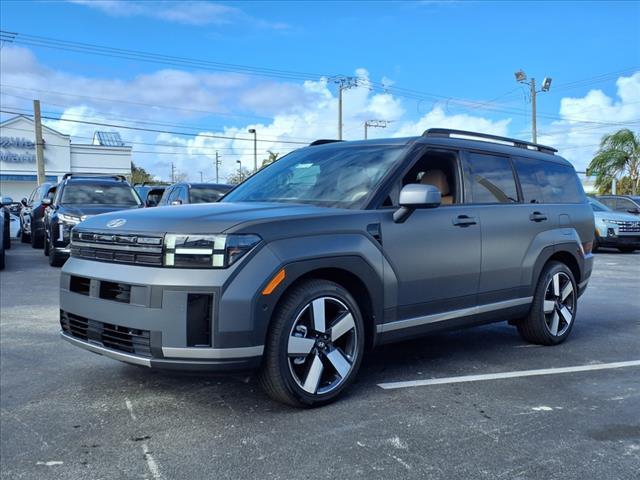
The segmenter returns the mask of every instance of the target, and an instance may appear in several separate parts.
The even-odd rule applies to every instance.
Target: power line
[[[42,118],[59,121],[84,124],[103,126],[115,128],[119,128],[156,133],[163,133],[183,136],[207,138],[231,140],[248,141],[254,142],[252,138],[236,137],[208,134],[194,134],[192,133],[155,129],[129,126],[98,122],[58,118],[47,116],[43,116]],[[309,142],[305,142],[281,140],[264,140],[265,142],[279,144],[287,144],[308,145]],[[33,116],[31,115],[25,115],[24,113],[0,109],[0,112],[16,115]]]

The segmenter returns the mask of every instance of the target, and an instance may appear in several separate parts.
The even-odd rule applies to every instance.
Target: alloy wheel
[[[576,295],[572,280],[565,272],[558,272],[553,275],[549,281],[546,288],[543,308],[545,317],[545,324],[550,334],[554,336],[562,336],[569,328],[573,320],[576,304]]]
[[[344,302],[332,297],[320,297],[310,302],[301,310],[293,324],[288,338],[287,353],[289,369],[298,386],[308,394],[326,394],[338,388],[348,377],[358,356],[358,327],[350,310]]]

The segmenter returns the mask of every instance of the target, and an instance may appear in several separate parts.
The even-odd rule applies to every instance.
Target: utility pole
[[[204,180],[203,179],[203,172],[201,171],[199,171],[200,175],[200,181],[202,184]]]
[[[355,77],[338,77],[334,79],[334,82],[338,84],[338,139],[342,141],[342,131],[343,123],[342,119],[343,115],[343,91],[348,89],[358,87],[358,79]]]
[[[516,81],[523,84],[529,85],[532,105],[532,119],[531,123],[532,127],[532,142],[537,144],[537,94],[543,92],[548,92],[550,89],[552,78],[550,77],[544,77],[541,90],[536,90],[536,83],[535,78],[531,78],[531,80],[527,82],[527,76],[524,71],[520,70],[515,73]]]
[[[42,184],[46,181],[44,161],[44,140],[42,136],[42,128],[41,117],[40,100],[34,100],[33,103],[36,146],[37,181],[38,185]]]
[[[171,164],[171,183],[175,183],[175,166],[173,162]]]
[[[248,130],[248,133],[252,133],[254,137],[254,174],[257,170],[257,133],[256,129],[252,128]]]
[[[219,155],[217,149],[216,152],[215,168],[216,176],[216,183],[219,183],[219,166],[221,165],[221,161],[219,159]]]
[[[383,120],[367,120],[364,124],[364,140],[368,139],[368,127],[377,128],[385,128],[393,121]]]

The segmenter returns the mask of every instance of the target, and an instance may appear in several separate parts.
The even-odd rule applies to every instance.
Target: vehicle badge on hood
[[[106,223],[106,227],[111,228],[117,228],[123,226],[127,221],[128,220],[121,218],[117,218],[119,219],[113,219]]]

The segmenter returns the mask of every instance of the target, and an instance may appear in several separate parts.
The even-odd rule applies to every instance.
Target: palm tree
[[[612,179],[624,173],[628,175],[631,181],[632,194],[636,195],[640,188],[640,137],[628,129],[622,129],[612,134],[606,135],[602,138],[599,151],[590,163],[587,172],[591,175],[596,175],[596,180],[595,185],[599,188],[604,187],[611,182]]]
[[[263,160],[261,168],[263,168],[268,165],[278,160],[279,154],[279,153],[268,150],[268,154],[269,154],[268,158]]]

